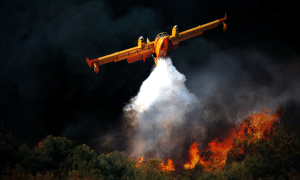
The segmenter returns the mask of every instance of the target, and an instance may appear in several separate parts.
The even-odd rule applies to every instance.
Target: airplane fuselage
[[[153,58],[154,58],[155,62],[156,66],[157,64],[157,59],[160,57],[165,57],[170,55],[172,51],[173,47],[173,44],[171,40],[170,39],[169,35],[166,35],[166,36],[156,39],[154,43],[154,52],[155,54]]]

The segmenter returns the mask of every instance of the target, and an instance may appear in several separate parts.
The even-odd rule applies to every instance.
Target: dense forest
[[[300,177],[300,128],[298,118],[296,114],[298,114],[297,108],[292,108],[297,105],[294,101],[290,101],[288,109],[279,109],[280,120],[273,124],[274,130],[269,133],[264,133],[263,138],[252,140],[251,134],[247,134],[248,138],[245,138],[241,141],[235,138],[231,149],[227,152],[226,164],[220,169],[213,167],[213,171],[207,171],[199,161],[195,167],[191,169],[177,168],[171,171],[164,171],[159,168],[163,161],[162,159],[149,159],[146,161],[138,162],[138,157],[129,157],[123,152],[110,152],[99,154],[85,144],[76,146],[76,143],[64,137],[56,137],[49,135],[33,148],[30,148],[26,143],[19,146],[15,145],[11,137],[10,133],[5,127],[3,122],[1,122],[0,133],[0,157],[1,161],[0,168],[2,180],[6,180],[17,179],[21,180],[34,179],[93,179],[124,179],[128,180],[135,179],[139,180],[148,179],[154,180],[155,179],[191,179],[195,180],[210,179],[238,180],[263,179],[269,180],[278,179],[286,179],[295,180]]]

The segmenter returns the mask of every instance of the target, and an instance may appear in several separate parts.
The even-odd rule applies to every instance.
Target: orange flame
[[[227,157],[227,152],[232,148],[232,144],[233,140],[235,134],[233,133],[225,139],[224,138],[223,142],[219,142],[217,138],[215,140],[208,144],[212,153],[210,160],[212,162],[208,163],[209,162],[205,163],[210,165],[211,166],[206,168],[207,171],[211,171],[212,170],[212,166],[216,166],[216,170],[218,170],[225,165]]]
[[[271,115],[270,111],[266,110],[265,114],[261,111],[257,114],[251,115],[249,121],[244,121],[237,124],[236,128],[233,128],[221,142],[217,138],[208,144],[211,154],[208,160],[205,160],[206,157],[201,158],[198,147],[198,143],[194,142],[189,149],[190,161],[184,165],[184,169],[194,169],[198,162],[204,167],[204,171],[208,171],[219,170],[225,165],[227,158],[227,154],[229,150],[233,148],[233,140],[236,139],[240,141],[244,141],[250,135],[250,140],[254,141],[264,138],[269,141],[271,137],[271,133],[275,128],[273,125],[278,118],[279,114],[275,114]],[[173,162],[170,158],[166,166],[163,161],[158,167],[160,170],[168,172],[169,171],[174,171],[175,169]],[[139,167],[144,160],[144,156],[140,156],[138,164],[137,162],[136,167]],[[244,147],[242,146],[236,153],[244,154]],[[39,147],[42,145],[40,141]],[[268,136],[263,136],[266,134]]]
[[[233,147],[233,141],[235,137],[238,140],[242,141],[246,139],[247,133],[251,136],[251,140],[255,141],[258,139],[264,138],[264,133],[267,133],[267,140],[270,140],[271,131],[274,130],[273,124],[278,117],[278,114],[270,115],[270,111],[266,110],[266,114],[261,111],[257,114],[250,115],[250,121],[248,122],[244,121],[239,123],[237,127],[232,130],[223,141],[219,142],[217,138],[213,141],[208,144],[210,148],[209,149],[212,154],[209,160],[204,161],[205,157],[201,158],[199,154],[198,145],[196,142],[192,144],[189,151],[190,157],[190,162],[184,165],[184,169],[193,169],[198,162],[204,166],[204,171],[212,171],[214,166],[214,170],[219,170],[225,165],[227,158],[227,154],[229,150]],[[243,148],[239,149],[239,154],[244,152]]]
[[[138,164],[137,162],[136,167],[139,167],[144,160],[144,156],[141,156],[139,159]]]
[[[259,139],[263,137],[263,133],[266,132],[269,136],[270,134],[270,132],[275,129],[273,126],[273,124],[278,117],[278,114],[276,114],[270,115],[268,110],[267,109],[265,114],[261,111],[257,114],[251,115],[250,121],[250,125],[253,130],[253,140]],[[249,129],[247,133],[251,133]]]
[[[166,166],[163,161],[158,167],[159,169],[166,172],[170,171],[174,171],[175,169],[173,162],[171,159],[168,159],[168,162]]]
[[[184,165],[184,168],[187,169],[193,169],[196,165],[199,162],[200,158],[198,147],[198,145],[195,141],[191,146],[190,150],[189,151],[190,158],[190,162]]]

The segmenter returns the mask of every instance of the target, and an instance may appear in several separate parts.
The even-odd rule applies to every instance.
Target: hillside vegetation
[[[53,137],[51,134],[41,141],[34,149],[30,149],[26,143],[18,147],[13,142],[9,133],[1,122],[0,133],[0,157],[1,161],[0,168],[2,180],[10,180],[15,179],[24,180],[45,179],[49,180],[56,179],[58,180],[63,179],[77,180],[81,179],[126,180],[146,180],[190,179],[197,180],[212,179],[237,180],[264,179],[268,180],[275,179],[288,179],[295,180],[300,177],[300,132],[299,127],[292,126],[288,126],[278,123],[274,125],[276,128],[271,137],[252,142],[247,139],[241,142],[235,140],[233,146],[227,154],[227,159],[226,164],[220,171],[205,172],[202,165],[198,163],[194,169],[175,169],[175,171],[165,172],[158,169],[158,166],[164,161],[160,159],[151,159],[136,166],[138,158],[128,157],[122,152],[113,152],[104,154],[98,154],[85,144],[76,147],[75,142],[71,141],[64,137]],[[243,153],[239,153],[239,148],[243,148]],[[265,134],[265,136],[270,136],[270,134]]]

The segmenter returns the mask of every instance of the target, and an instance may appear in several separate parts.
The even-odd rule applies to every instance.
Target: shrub
[[[73,162],[72,166],[73,172],[72,170],[71,175],[78,174],[78,176],[82,178],[82,177],[86,176],[87,177],[95,177],[100,178],[101,176],[100,164],[98,156],[94,151],[90,149],[90,147],[85,144],[84,144],[77,147],[76,148],[74,152],[73,158]]]
[[[17,157],[20,164],[20,165],[26,169],[30,169],[34,175],[39,171],[41,172],[46,170],[48,168],[54,166],[53,164],[53,160],[48,156],[46,154],[39,151],[34,151],[34,152],[29,148],[27,144],[22,144],[19,148],[17,153]]]
[[[34,163],[33,168],[38,169],[40,169],[37,167],[41,167],[55,172],[55,174],[58,174],[59,170],[60,169],[66,167],[68,170],[71,169],[73,161],[73,155],[76,147],[75,142],[71,141],[64,137],[54,137],[51,135],[49,135],[39,143],[39,147],[37,147],[34,151],[32,156],[28,158],[28,162]]]
[[[1,161],[0,166],[0,172],[4,170],[6,166],[12,166],[17,162],[15,154],[16,151],[14,150],[16,149],[15,145],[12,140],[11,135],[6,129],[4,126],[4,124],[2,120],[0,123],[0,157]]]
[[[3,180],[12,180],[16,179],[21,180],[28,180],[31,175],[29,170],[29,172],[26,172],[26,170],[24,170],[20,164],[16,164],[15,167],[15,169],[11,170],[9,166],[4,169],[6,170],[2,173],[1,178]]]

